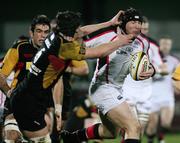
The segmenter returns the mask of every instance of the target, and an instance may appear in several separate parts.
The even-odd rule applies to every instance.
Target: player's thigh
[[[139,126],[139,123],[137,118],[135,114],[133,113],[128,104],[125,100],[124,102],[120,104],[112,109],[107,113],[108,118],[115,124],[116,124],[116,126],[124,128],[128,128],[132,126],[136,127]]]

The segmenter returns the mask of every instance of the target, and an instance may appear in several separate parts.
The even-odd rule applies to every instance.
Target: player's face
[[[140,33],[141,29],[141,22],[137,21],[129,21],[128,23],[127,21],[126,28],[126,33],[129,34],[133,34],[134,38],[135,37]]]
[[[172,47],[172,40],[170,39],[160,39],[159,43],[160,47],[160,50],[163,54],[168,55]]]
[[[42,44],[49,33],[50,31],[50,29],[48,25],[41,24],[37,24],[35,27],[34,32],[31,31],[30,33],[33,43],[36,47],[38,47],[42,46]]]
[[[141,32],[146,35],[149,33],[149,23],[144,23],[143,21],[142,25]]]

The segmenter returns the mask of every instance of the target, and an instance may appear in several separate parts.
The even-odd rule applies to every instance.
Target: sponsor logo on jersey
[[[42,70],[41,70],[38,68],[37,68],[33,63],[30,69],[30,72],[37,76]]]

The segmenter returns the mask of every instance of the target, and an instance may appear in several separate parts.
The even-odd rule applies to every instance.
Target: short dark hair
[[[79,13],[74,12],[70,11],[64,11],[62,12],[58,12],[56,16],[57,26],[56,28],[57,32],[61,32],[63,34],[67,36],[69,36],[73,37],[77,28],[81,25],[81,14]]]
[[[35,26],[38,24],[48,25],[50,30],[50,22],[49,18],[45,15],[36,15],[33,19],[31,23],[31,27],[30,28],[32,32],[34,32]]]

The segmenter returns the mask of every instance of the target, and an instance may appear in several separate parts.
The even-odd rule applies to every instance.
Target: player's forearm
[[[112,25],[113,24],[109,21],[107,22],[105,22],[97,24],[87,25],[80,28],[83,32],[85,36],[86,35],[87,35],[100,29],[108,27]]]
[[[85,58],[94,58],[103,57],[108,55],[120,47],[124,45],[125,44],[121,43],[117,40],[117,41],[110,42],[108,43],[102,44],[94,48],[87,48],[86,51]]]
[[[7,93],[10,89],[10,88],[7,83],[6,80],[7,77],[0,73],[0,90],[2,90],[4,94],[8,94]]]
[[[57,104],[58,104],[62,105],[63,97],[63,93],[64,89],[62,77],[58,80],[58,81],[54,87],[53,94],[53,98],[55,106]]]

